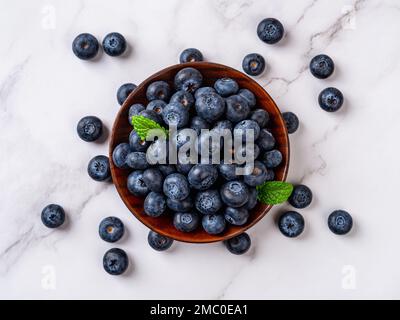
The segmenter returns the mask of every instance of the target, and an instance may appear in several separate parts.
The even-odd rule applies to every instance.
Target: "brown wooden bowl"
[[[122,106],[118,113],[113,126],[109,148],[112,179],[122,200],[135,217],[152,230],[156,232],[179,241],[195,243],[206,243],[225,240],[240,234],[257,223],[273,207],[258,203],[251,213],[248,222],[242,226],[235,226],[229,225],[223,233],[218,235],[207,234],[200,226],[196,231],[189,233],[180,232],[174,227],[171,214],[156,218],[150,217],[144,213],[143,205],[144,199],[132,195],[127,188],[127,178],[131,170],[117,168],[112,162],[112,152],[117,145],[128,140],[132,127],[128,122],[128,112],[131,105],[137,102],[147,106],[146,90],[149,84],[155,81],[164,80],[173,88],[173,80],[176,73],[184,67],[194,67],[202,73],[204,80],[203,86],[212,86],[217,79],[227,77],[234,79],[239,84],[240,88],[246,88],[252,91],[257,99],[257,106],[268,111],[270,118],[270,129],[276,140],[276,145],[283,155],[283,162],[275,171],[275,180],[285,181],[287,175],[289,163],[289,141],[286,126],[279,109],[266,91],[255,81],[243,73],[224,65],[206,62],[194,62],[174,65],[162,70],[151,76],[143,82],[131,93]]]

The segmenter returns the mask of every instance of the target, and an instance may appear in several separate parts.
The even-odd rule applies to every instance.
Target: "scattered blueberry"
[[[85,117],[84,117],[78,122],[77,127],[77,132],[80,138],[85,141],[87,142],[91,142],[96,140],[101,136],[103,129],[102,121],[98,118],[94,116],[87,116]]]
[[[106,252],[103,258],[103,266],[106,272],[112,275],[120,275],[124,273],[127,269],[129,264],[129,260],[127,255],[126,252],[121,249],[117,248],[112,248]]]
[[[243,182],[236,180],[232,181],[229,181],[222,185],[220,192],[222,201],[228,206],[237,208],[242,206],[246,204],[249,198],[249,191],[247,186]]]
[[[242,234],[227,240],[223,242],[230,253],[234,254],[239,255],[246,253],[249,249],[251,245],[251,240],[247,233],[242,233]]]
[[[193,211],[189,212],[176,212],[173,219],[173,223],[176,229],[183,232],[191,232],[195,230],[199,226],[200,222],[200,216],[197,212]]]
[[[289,211],[284,213],[279,217],[278,225],[279,229],[282,233],[284,235],[291,238],[299,236],[303,231],[304,229],[304,219],[300,213],[293,211]]]
[[[125,83],[118,89],[117,94],[117,99],[119,104],[122,105],[132,91],[136,89],[138,87],[134,84],[130,83]]]
[[[250,119],[256,121],[261,129],[265,127],[268,124],[269,120],[269,116],[268,112],[263,109],[256,109],[250,113]]]
[[[180,58],[179,59],[180,63],[194,62],[203,61],[203,56],[201,52],[197,49],[193,48],[187,48],[180,54]]]
[[[177,128],[181,128],[187,125],[189,121],[189,113],[188,108],[185,108],[182,104],[175,102],[171,103],[169,103],[164,109],[162,115],[165,123],[170,126],[176,126]]]
[[[150,192],[149,188],[148,188],[143,179],[143,171],[139,170],[135,171],[134,171],[128,176],[127,183],[127,187],[129,192],[136,196],[144,197],[145,196]]]
[[[328,226],[330,230],[334,233],[338,235],[343,235],[348,233],[352,228],[353,224],[353,220],[350,214],[347,212],[343,210],[336,210],[329,215],[328,220]]]
[[[210,188],[216,181],[218,177],[218,172],[215,166],[207,164],[197,164],[192,167],[188,174],[188,181],[191,187],[198,190],[205,190]]]
[[[160,115],[162,115],[164,109],[167,104],[165,101],[161,100],[153,100],[149,102],[146,108],[148,110],[153,111]]]
[[[230,78],[222,78],[220,79],[219,79],[215,82],[214,87],[217,93],[223,97],[227,97],[231,95],[233,95],[237,93],[239,89],[239,87],[238,83],[234,80]]]
[[[164,213],[166,209],[166,199],[163,194],[151,191],[146,197],[144,203],[144,210],[146,214],[152,217],[158,217]]]
[[[105,53],[111,56],[118,56],[122,55],[125,51],[127,47],[126,40],[120,33],[114,32],[111,33],[107,34],[103,40],[103,41],[102,45]]]
[[[331,87],[324,89],[319,95],[318,100],[320,107],[324,110],[328,112],[334,112],[338,110],[342,107],[344,100],[344,98],[342,92],[335,88]]]
[[[54,204],[49,204],[51,205],[47,205],[42,211],[41,214],[41,218],[42,222],[46,227],[51,228],[57,228],[61,226],[64,223],[65,219],[65,214],[64,210],[60,205]]]
[[[175,200],[182,200],[186,198],[189,194],[190,193],[190,189],[189,184],[186,177],[182,174],[178,173],[174,173],[169,175],[165,178],[163,185],[163,190],[165,195],[169,198]]]
[[[196,195],[195,200],[195,206],[197,210],[203,214],[207,215],[216,213],[222,208],[223,204],[220,195],[218,191],[214,189],[209,189],[207,190],[198,192]]]
[[[153,231],[149,231],[148,238],[148,242],[151,247],[155,250],[160,251],[164,251],[170,248],[173,242],[173,240],[167,237],[157,233]]]
[[[225,111],[225,102],[223,98],[219,95],[215,93],[206,93],[201,95],[196,101],[195,104],[197,113],[200,117],[207,121],[207,122],[212,123],[219,119],[223,115]]]
[[[80,59],[84,60],[88,60],[94,58],[97,54],[99,49],[99,45],[98,40],[92,35],[87,33],[83,33],[79,35],[73,40],[72,47],[73,53]]]
[[[121,239],[124,233],[124,225],[120,219],[116,217],[107,217],[102,220],[99,226],[99,234],[102,240],[106,241],[107,242],[113,243]]]
[[[249,75],[253,76],[257,76],[261,74],[265,69],[266,64],[265,61],[264,57],[259,54],[255,53],[251,53],[251,54],[246,55],[243,60],[242,65],[243,70]]]
[[[276,168],[276,167],[280,165],[283,159],[282,154],[279,150],[275,149],[274,150],[268,151],[263,154],[263,162],[268,169]]]
[[[288,200],[290,204],[294,207],[298,209],[301,209],[307,207],[312,202],[312,198],[313,198],[312,192],[307,186],[303,185],[295,185],[293,189],[292,193]]]
[[[226,226],[226,222],[223,216],[222,215],[214,214],[208,214],[203,216],[202,220],[202,224],[203,228],[208,234],[212,234],[213,235],[222,233],[225,230]]]
[[[249,214],[248,210],[244,207],[234,208],[230,207],[226,207],[224,216],[226,221],[228,221],[230,224],[239,226],[243,225],[247,222],[249,215]]]
[[[268,44],[274,44],[278,42],[283,38],[284,34],[284,28],[280,21],[274,18],[266,18],[261,21],[258,25],[257,30],[257,34],[260,39],[264,42]]]
[[[254,93],[247,89],[240,89],[238,95],[242,96],[248,103],[248,105],[251,107],[249,108],[254,108],[256,104],[256,98],[254,94]]]
[[[311,60],[310,65],[309,67],[312,74],[317,78],[321,79],[325,79],[332,75],[334,71],[334,62],[329,56],[322,54],[316,56]]]
[[[114,165],[118,167],[119,168],[124,169],[128,168],[127,162],[126,162],[128,154],[130,153],[130,145],[127,143],[122,143],[118,145],[117,145],[113,151],[112,156],[113,161]]]
[[[175,86],[176,90],[183,90],[188,92],[193,93],[201,86],[203,79],[203,77],[199,71],[193,68],[189,67],[181,70],[176,74],[174,81]]]
[[[292,112],[285,112],[281,114],[284,120],[289,134],[296,132],[299,126],[299,120],[297,116]]]
[[[104,181],[110,179],[111,176],[109,158],[103,155],[98,155],[91,159],[89,162],[87,170],[88,173],[91,178],[97,181]]]
[[[239,95],[233,95],[227,98],[226,99],[226,116],[227,120],[234,122],[232,123],[236,123],[238,122],[246,119],[250,112],[250,108],[246,100],[246,99]]]

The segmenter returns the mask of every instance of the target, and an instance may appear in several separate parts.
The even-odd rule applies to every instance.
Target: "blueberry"
[[[168,162],[169,152],[168,144],[168,140],[163,140],[159,139],[150,144],[146,152],[146,157],[148,162],[153,165],[155,164],[159,164],[160,163],[165,164]]]
[[[245,72],[249,75],[253,76],[257,76],[264,72],[266,64],[264,57],[259,54],[255,53],[251,53],[247,55],[243,59],[242,63],[242,67]]]
[[[190,128],[196,131],[197,135],[200,135],[202,129],[209,129],[210,127],[208,122],[202,118],[198,116],[194,116],[191,120]]]
[[[220,195],[218,191],[214,189],[210,189],[205,191],[201,191],[196,194],[195,201],[195,206],[197,210],[203,214],[214,214],[216,213],[222,208],[223,204]]]
[[[180,58],[179,59],[180,63],[194,62],[203,61],[203,56],[201,52],[198,49],[194,48],[187,48],[180,54]]]
[[[201,133],[200,135],[197,139],[197,141],[195,145],[195,148],[198,154],[201,155],[201,159],[202,163],[208,163],[208,162],[212,156],[219,156],[222,147],[219,133],[213,130],[212,130]],[[208,145],[208,151],[207,148],[207,143]]]
[[[150,191],[143,179],[143,171],[139,170],[135,171],[133,171],[128,177],[127,181],[127,185],[128,191],[134,195],[139,197],[143,197],[147,195]]]
[[[160,170],[164,177],[168,176],[168,175],[176,172],[176,167],[173,165],[164,164],[160,164],[159,166],[158,164],[158,169]]]
[[[261,129],[265,127],[268,124],[269,120],[269,116],[268,112],[263,109],[256,109],[250,113],[250,119],[256,121]]]
[[[61,226],[64,223],[65,219],[65,214],[64,210],[60,205],[54,204],[49,204],[51,205],[47,205],[42,211],[41,214],[41,218],[42,222],[46,227],[51,228],[57,228]]]
[[[256,121],[252,120],[243,120],[241,121],[235,125],[234,130],[234,135],[241,135],[242,137],[242,141],[246,141],[246,133],[250,133],[251,130],[253,133],[254,139],[253,141],[257,139],[260,133],[260,127]]]
[[[99,234],[102,240],[106,241],[107,242],[113,243],[121,239],[124,233],[124,225],[120,219],[116,217],[107,217],[102,220],[99,226]]]
[[[119,143],[121,144],[117,145],[113,151],[112,156],[113,162],[116,167],[123,169],[129,168],[128,167],[126,160],[128,155],[131,151],[130,150],[130,145],[127,143]]]
[[[222,233],[225,230],[226,226],[226,222],[223,216],[222,215],[214,214],[208,214],[203,216],[202,221],[202,225],[204,230],[209,234],[213,235]]]
[[[257,197],[258,193],[256,188],[249,188],[249,197],[248,201],[245,205],[245,208],[248,210],[252,210],[257,204]]]
[[[190,190],[189,184],[186,177],[183,175],[179,173],[172,173],[165,178],[163,185],[163,190],[165,195],[169,198],[175,200],[182,200],[189,196]]]
[[[103,181],[108,180],[111,176],[109,158],[103,155],[98,155],[91,159],[89,162],[87,170],[88,173],[91,178],[97,181]]]
[[[352,228],[353,224],[353,220],[350,214],[347,212],[343,210],[336,210],[329,215],[328,220],[328,226],[330,230],[334,233],[338,235],[343,235],[348,233]]]
[[[129,264],[129,260],[127,255],[126,252],[121,249],[117,248],[112,248],[106,252],[103,258],[103,266],[106,272],[112,275],[120,275],[124,273],[127,269]]]
[[[193,201],[191,196],[189,195],[188,197],[183,200],[175,200],[168,198],[167,199],[167,206],[172,210],[178,212],[190,212],[193,207]]]
[[[275,149],[274,150],[268,151],[263,154],[263,163],[265,164],[266,168],[270,169],[275,168],[280,165],[283,159],[282,154],[279,150]]]
[[[178,162],[178,164],[176,164],[177,172],[178,172],[182,174],[187,175],[193,167],[194,165],[190,163],[184,164],[179,163],[179,159]]]
[[[311,72],[316,78],[321,79],[325,79],[332,75],[334,71],[334,62],[329,56],[322,54],[316,56],[311,60],[310,65],[309,67]]]
[[[292,112],[285,112],[281,114],[285,122],[285,124],[289,134],[296,132],[299,126],[299,120],[297,116]]]
[[[219,95],[215,93],[206,93],[201,95],[196,100],[195,105],[198,116],[199,116],[210,123],[214,122],[220,118],[224,114],[225,110],[225,102],[223,98]]]
[[[234,208],[230,207],[226,207],[224,216],[226,221],[228,221],[230,224],[239,226],[243,225],[247,222],[249,215],[249,214],[248,210],[244,207]]]
[[[244,182],[248,185],[252,187],[255,187],[264,183],[267,179],[267,170],[265,166],[262,162],[258,161],[255,161],[253,170],[250,175],[245,175],[244,178]]]
[[[220,192],[222,200],[225,204],[231,207],[236,207],[234,208],[240,207],[246,204],[249,198],[249,191],[247,186],[243,182],[236,180],[232,181],[229,181],[222,185]]]
[[[294,207],[298,209],[301,209],[307,207],[312,201],[312,196],[313,198],[312,192],[307,186],[303,185],[295,185],[292,192],[288,200],[290,204]]]
[[[135,151],[142,152],[146,151],[149,145],[150,145],[150,141],[141,140],[141,139],[134,129],[132,130],[129,136],[129,145],[132,151]]]
[[[224,179],[229,181],[234,180],[237,178],[236,171],[237,165],[235,164],[230,164],[220,163],[222,164],[218,165],[218,169],[220,174]]]
[[[144,117],[154,121],[162,126],[163,125],[163,121],[162,116],[153,110],[143,110],[138,114]]]
[[[153,231],[149,231],[148,238],[148,242],[151,247],[155,250],[160,251],[164,251],[170,248],[174,240],[167,237],[157,233]]]
[[[166,209],[166,199],[164,195],[160,193],[155,192],[151,191],[146,197],[144,203],[144,210],[147,215],[153,217],[158,217],[164,213]]]
[[[155,81],[149,85],[146,92],[146,96],[149,101],[156,100],[160,100],[167,101],[170,97],[171,92],[170,91],[170,87],[168,83],[164,81]]]
[[[217,122],[216,122],[213,128],[213,130],[222,130],[226,129],[232,131],[233,129],[233,125],[231,121],[227,120],[222,120]]]
[[[241,157],[245,157],[247,156],[247,152],[249,152],[248,158],[257,159],[260,153],[260,149],[257,144],[254,144],[252,149],[250,145],[242,145],[238,148],[234,149],[234,153],[236,156],[240,155]],[[250,149],[246,151],[246,147]]]
[[[265,129],[261,129],[260,132],[259,137],[256,142],[259,147],[262,151],[267,151],[272,150],[275,146],[275,139],[271,133],[266,129],[264,128]]]
[[[274,181],[275,179],[275,174],[273,170],[269,169],[267,169],[267,176],[266,181]]]
[[[250,107],[250,108],[254,108],[256,104],[256,98],[254,94],[254,93],[249,90],[244,88],[239,90],[238,95],[242,96],[248,103]]]
[[[179,103],[185,107],[190,108],[194,105],[194,98],[192,94],[184,90],[182,90],[175,92],[172,96],[169,103]]]
[[[161,100],[153,100],[149,102],[146,108],[148,110],[154,111],[155,112],[160,115],[162,115],[164,109],[167,104],[165,101]]]
[[[143,180],[148,188],[152,191],[161,193],[163,189],[163,185],[164,177],[160,170],[156,168],[149,168],[143,172]]]
[[[182,90],[192,93],[194,93],[201,86],[203,79],[203,78],[202,74],[197,70],[193,68],[189,67],[187,68],[181,69],[176,75],[174,81],[175,87],[177,91]]]
[[[197,89],[194,94],[195,99],[197,100],[201,95],[206,94],[212,93],[216,93],[215,89],[211,87],[202,87],[198,89]]]
[[[126,163],[130,168],[138,170],[138,169],[141,170],[147,169],[150,165],[147,161],[145,152],[131,152],[127,155],[126,162]]]
[[[200,222],[200,216],[197,212],[193,211],[189,212],[177,212],[174,214],[173,223],[176,229],[183,232],[191,232],[195,230],[199,226]]]
[[[331,87],[330,87],[321,91],[319,95],[318,100],[320,107],[324,110],[328,112],[334,112],[338,110],[342,107],[344,100],[344,98],[342,92],[335,88]]]
[[[119,104],[122,105],[132,91],[138,87],[134,84],[130,83],[125,83],[118,89],[117,94],[117,99]]]
[[[257,34],[260,39],[264,42],[268,44],[274,44],[278,42],[283,38],[284,34],[284,28],[280,21],[274,18],[265,18],[267,19],[264,19],[258,24],[257,29]]]
[[[83,33],[79,35],[73,40],[72,47],[73,53],[80,59],[84,60],[88,60],[94,58],[97,54],[99,49],[99,45],[98,40],[92,35],[87,33]]]
[[[229,96],[237,93],[239,89],[239,87],[238,83],[234,80],[230,78],[222,78],[220,79],[219,79],[215,82],[214,87],[218,94],[222,96],[223,97],[227,97]]]
[[[246,253],[249,249],[251,245],[251,240],[247,233],[242,233],[242,234],[227,240],[223,242],[230,253],[237,255],[240,255]]]
[[[174,132],[171,136],[172,143],[174,144],[177,150],[178,150],[187,143],[189,142],[191,132],[187,132],[189,131],[185,128],[185,129]]]
[[[284,235],[291,238],[299,236],[303,231],[304,229],[304,219],[302,215],[297,212],[293,211],[289,211],[284,213],[279,217],[278,224],[279,229],[282,233]]]
[[[128,121],[131,125],[132,123],[132,117],[135,116],[139,115],[141,111],[145,110],[145,108],[142,104],[138,104],[139,103],[135,104],[132,104],[134,105],[130,106],[128,114]]]
[[[176,126],[177,128],[181,128],[187,125],[189,121],[189,113],[188,108],[185,108],[182,104],[174,102],[173,103],[169,103],[164,109],[162,115],[165,123],[170,126]]]
[[[229,96],[226,100],[226,118],[234,123],[236,123],[246,119],[249,114],[250,110],[250,108],[246,100],[241,96],[237,95]]]
[[[193,166],[188,174],[188,180],[191,187],[198,190],[205,190],[210,188],[216,181],[218,177],[218,172],[215,166],[207,164],[197,164]]]
[[[84,117],[78,122],[77,127],[77,132],[80,138],[85,141],[87,142],[91,142],[96,140],[101,136],[103,129],[102,121],[98,118],[94,116],[87,116],[85,117]]]
[[[122,55],[125,51],[127,47],[126,40],[120,33],[114,32],[111,33],[107,34],[104,38],[102,43],[103,49],[105,53],[111,56],[118,56]]]

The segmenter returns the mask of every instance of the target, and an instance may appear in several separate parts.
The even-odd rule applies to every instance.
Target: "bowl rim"
[[[141,82],[129,95],[120,108],[114,119],[112,127],[110,139],[108,147],[109,147],[110,171],[111,171],[112,181],[116,181],[117,177],[115,171],[115,167],[112,160],[113,147],[117,129],[116,122],[121,116],[125,109],[132,105],[128,102],[136,92],[148,85],[148,83],[168,72],[180,68],[192,67],[196,69],[196,66],[203,65],[218,68],[222,68],[226,71],[232,71],[236,73],[241,73],[247,80],[251,82],[267,96],[271,103],[271,106],[276,109],[278,115],[279,125],[284,130],[284,137],[286,144],[287,155],[283,167],[282,179],[278,181],[286,181],[288,173],[290,160],[290,143],[288,133],[281,111],[275,102],[269,94],[257,81],[246,74],[234,68],[222,64],[204,61],[196,62],[180,63],[169,66],[151,75]],[[192,240],[188,240],[185,236],[180,237],[166,233],[162,230],[155,228],[140,216],[125,198],[117,185],[113,183],[120,197],[130,212],[144,225],[151,230],[165,236],[177,241],[189,243],[210,243],[223,241],[234,237],[248,230],[260,221],[269,212],[273,205],[264,205],[257,218],[250,222],[242,226],[237,230],[229,234],[213,235],[215,239],[201,239],[195,238]],[[261,105],[260,107],[264,109]]]

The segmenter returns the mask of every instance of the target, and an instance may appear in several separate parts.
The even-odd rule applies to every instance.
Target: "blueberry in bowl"
[[[232,239],[242,234],[260,220],[272,207],[261,203],[257,199],[257,186],[265,181],[275,180],[284,181],[288,172],[289,152],[288,132],[281,112],[266,91],[250,77],[239,71],[223,65],[200,61],[175,64],[158,72],[141,83],[127,98],[120,109],[113,126],[110,143],[110,169],[114,184],[122,200],[135,217],[151,230],[148,238],[150,246],[156,250],[167,250],[174,240],[196,243],[206,243]],[[210,129],[209,133],[236,133],[235,129],[253,130],[257,138],[250,153],[257,158],[250,177],[245,179],[236,172],[247,168],[228,162],[213,163],[215,147],[212,143],[206,149],[208,139],[204,139],[201,131]],[[134,116],[144,116],[139,120],[146,124],[151,120],[168,131],[165,137],[155,137],[150,141],[144,141],[129,120]],[[163,152],[161,146],[171,141],[178,154],[184,152],[185,147],[194,149],[195,159],[187,158],[188,162],[171,160],[171,149]],[[245,235],[241,239],[232,240],[228,248],[239,254],[247,250],[250,243]],[[166,159],[165,163],[153,163],[142,154],[150,155]],[[194,139],[185,139],[181,132],[187,129],[193,129]],[[159,100],[165,101],[150,110],[145,108],[150,102]],[[208,159],[195,152],[208,149]],[[239,153],[243,156],[249,153],[239,149]],[[154,110],[161,105],[160,114]],[[227,140],[221,140],[223,148]]]

